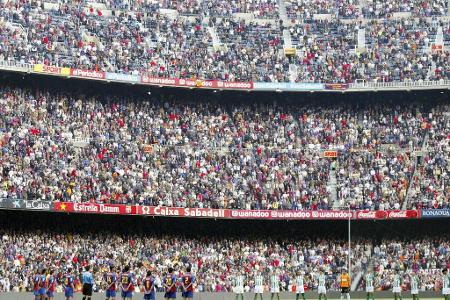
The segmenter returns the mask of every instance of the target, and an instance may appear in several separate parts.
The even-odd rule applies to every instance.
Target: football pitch
[[[444,296],[440,297],[420,297],[420,294],[419,296],[419,300],[421,299],[434,300],[445,300]],[[375,297],[375,300],[394,300],[394,297],[381,297],[379,298]],[[295,297],[280,297],[280,300],[295,300]],[[320,298],[316,297],[306,297],[306,300],[317,300]],[[340,299],[339,297],[327,297],[327,300],[333,300]],[[409,296],[404,296],[403,295],[402,300],[410,299],[412,300],[412,297],[408,295]],[[353,298],[352,296],[351,300],[368,300],[365,298]],[[265,300],[270,300],[270,297],[266,297],[262,299]],[[253,300],[253,298],[244,298],[244,300]],[[277,300],[275,296],[273,300]],[[206,298],[201,299],[206,300]],[[194,299],[192,300],[195,300],[195,296]],[[301,299],[302,298],[298,299],[301,300]],[[343,299],[346,300],[346,298]],[[322,300],[324,299],[323,297]]]

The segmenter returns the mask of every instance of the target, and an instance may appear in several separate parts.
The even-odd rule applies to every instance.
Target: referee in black
[[[83,289],[82,287],[83,300],[91,300],[93,288],[93,284],[94,282],[92,273],[90,271],[90,267],[89,265],[85,267],[85,272],[83,272],[82,277]]]

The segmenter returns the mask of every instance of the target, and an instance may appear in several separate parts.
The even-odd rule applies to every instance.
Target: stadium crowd
[[[448,207],[449,199],[448,183],[449,153],[448,118],[442,114],[432,114],[435,104],[410,104],[403,106],[393,103],[380,106],[376,103],[319,105],[271,102],[225,103],[201,100],[193,102],[166,96],[149,96],[151,100],[138,97],[120,97],[108,92],[91,96],[61,92],[3,87],[0,91],[0,159],[0,197],[58,201],[135,204],[193,207],[252,209],[328,209],[350,205],[352,209],[400,209],[410,189],[411,206],[424,206],[423,199],[432,195],[442,207]],[[323,150],[338,150],[339,154],[336,162],[323,158]],[[329,183],[332,168],[336,173],[336,200],[332,198],[333,188]],[[422,161],[416,165],[415,151],[422,150],[424,145],[426,150]],[[438,111],[445,111],[445,106],[440,106]]]
[[[387,290],[392,288],[394,274],[396,270],[405,278],[402,285],[402,289],[406,290],[411,288],[410,285],[409,276],[416,272],[419,277],[419,291],[430,290],[439,290],[441,282],[438,279],[442,269],[450,267],[450,244],[446,238],[433,240],[416,240],[416,239],[404,241],[398,240],[386,240],[378,245],[374,246],[373,253],[375,284],[381,290]]]
[[[197,291],[232,291],[234,277],[240,272],[246,275],[246,289],[250,290],[254,286],[253,277],[258,270],[265,276],[274,271],[280,276],[281,289],[287,291],[293,284],[296,272],[301,269],[308,275],[306,282],[308,289],[316,289],[318,272],[323,269],[328,275],[329,289],[338,290],[337,276],[347,261],[348,252],[345,242],[338,240],[315,240],[289,239],[277,241],[269,239],[255,239],[189,238],[176,236],[131,235],[125,236],[110,233],[82,234],[37,232],[33,231],[17,232],[5,230],[1,232],[0,263],[0,282],[3,291],[30,291],[32,287],[32,276],[42,268],[50,268],[54,270],[57,278],[63,275],[68,267],[73,267],[78,278],[86,264],[92,266],[95,279],[95,291],[103,290],[102,282],[104,273],[108,271],[111,265],[119,266],[130,265],[135,275],[137,282],[141,281],[149,268],[156,277],[162,278],[168,267],[174,267],[177,272],[183,272],[186,265],[190,265],[197,278]],[[352,244],[355,273],[366,267],[371,248],[369,243],[362,241]],[[61,290],[60,284],[57,291]]]
[[[109,232],[87,233],[3,230],[0,234],[1,241],[0,254],[0,291],[32,291],[32,276],[43,269],[52,269],[57,279],[61,279],[69,267],[74,270],[76,289],[81,288],[79,279],[84,267],[89,265],[93,271],[95,282],[94,291],[104,291],[105,287],[103,277],[112,265],[120,268],[126,265],[130,265],[138,287],[148,270],[160,281],[169,267],[174,267],[177,274],[182,274],[186,266],[190,265],[196,277],[196,292],[208,291],[213,292],[233,292],[233,280],[239,272],[245,275],[245,291],[252,291],[254,287],[254,277],[258,271],[266,278],[274,272],[280,277],[281,291],[291,291],[297,272],[301,269],[305,274],[305,286],[307,290],[316,290],[318,273],[322,270],[327,276],[327,288],[332,291],[339,290],[338,276],[342,269],[346,267],[348,252],[345,241],[333,239],[267,239],[186,237],[166,235],[139,234],[123,235]],[[373,243],[366,240],[352,241],[352,274],[363,272],[371,265],[375,269],[375,290],[391,290],[394,270],[398,270],[404,280],[402,286],[405,291],[409,289],[409,276],[416,271],[420,278],[420,291],[440,289],[441,268],[450,267],[450,247],[446,239],[426,239],[414,240],[403,243],[398,240],[387,240],[380,243]],[[63,287],[59,281],[56,291],[61,292]],[[358,288],[363,289],[364,279]],[[268,279],[265,283],[268,292]]]
[[[448,113],[448,107],[437,107],[434,113],[433,129],[430,130],[429,139],[427,139],[427,144],[429,151],[425,153],[418,167],[416,174],[413,178],[412,183],[412,188],[410,192],[411,202],[411,207],[418,208],[450,208],[448,200],[450,196],[449,179],[449,147],[448,140],[450,136],[450,117]]]
[[[360,14],[359,1],[347,0],[328,1],[312,0],[286,0],[285,2],[287,15],[290,19],[297,20],[308,20],[313,19],[314,14],[332,14],[337,16],[340,18],[358,18]]]
[[[105,1],[96,6],[84,1],[67,2],[53,1],[51,6],[28,1],[9,1],[0,3],[0,61],[43,64],[130,74],[146,74],[163,77],[216,79],[232,81],[286,82],[291,81],[345,83],[359,80],[376,81],[438,80],[450,78],[450,63],[448,47],[436,52],[430,51],[439,27],[443,28],[444,44],[450,41],[450,24],[440,19],[424,17],[443,15],[447,9],[447,1],[435,1],[431,4],[421,1],[393,1],[396,5],[386,2],[377,1],[363,9],[364,13],[383,17],[391,11],[403,11],[403,5],[415,11],[414,18],[402,19],[370,19],[359,22],[342,23],[342,18],[355,18],[360,15],[358,1],[286,1],[286,14],[293,19],[291,23],[283,25],[279,16],[277,0],[231,1],[212,0],[204,2],[192,0],[182,2],[165,0],[161,1]],[[293,57],[285,57],[283,29],[290,29],[297,54]],[[251,13],[257,18],[272,18],[272,22],[265,23],[235,18],[233,13]],[[358,28],[366,28],[366,49],[355,50]],[[309,20],[316,13],[335,13],[341,18],[327,20]],[[163,9],[175,9],[181,15],[174,19],[172,15],[165,13]],[[297,21],[304,19],[311,21],[306,24]]]
[[[429,2],[420,0],[402,1],[391,1],[369,0],[366,7],[363,7],[362,12],[364,16],[369,17],[380,18],[384,18],[388,17],[394,13],[401,12],[405,12],[410,13],[415,16],[427,16],[425,17],[446,15],[448,11],[448,3],[444,0]]]
[[[378,81],[437,80],[448,78],[449,60],[448,52],[433,53],[429,50],[436,34],[439,22],[431,22],[424,19],[388,20],[371,20],[364,24],[358,23],[344,23],[340,20],[328,21],[319,21],[306,25],[298,24],[290,28],[293,45],[299,49],[301,54],[290,60],[297,66],[297,82],[317,81],[317,77],[324,82],[338,82],[343,83],[358,80]],[[354,51],[358,46],[354,35],[360,29],[365,29],[367,49]],[[447,29],[445,38],[450,40],[450,36]]]

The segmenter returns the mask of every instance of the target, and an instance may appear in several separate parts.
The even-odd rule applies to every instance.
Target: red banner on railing
[[[205,88],[217,88],[217,84],[216,81],[209,80],[189,79],[178,79],[178,86],[188,87]]]
[[[419,218],[420,214],[418,210],[389,210],[387,211],[356,211],[356,219],[361,220],[368,219],[366,220],[383,219],[412,219]]]
[[[53,210],[59,212],[89,213],[100,214],[136,214],[136,206],[132,205],[114,204],[108,204],[86,203],[59,202],[55,202],[53,205]]]
[[[390,219],[412,219],[419,218],[420,215],[418,210],[392,210],[387,212],[387,218]]]
[[[211,80],[191,79],[164,78],[158,77],[152,77],[145,74],[141,76],[141,83],[146,84],[158,85],[163,86],[185,87],[200,88],[219,89],[252,90],[253,88],[253,82],[231,82]]]
[[[102,71],[90,70],[75,69],[71,69],[71,76],[75,76],[84,78],[97,79],[105,79],[106,77],[106,73]]]
[[[309,211],[305,210],[299,211],[291,210],[293,211],[285,210],[230,210],[230,217],[234,219],[257,219],[280,220],[286,219],[293,220],[309,220],[320,219],[324,220],[329,219],[339,220],[352,219],[353,217],[353,212],[345,210],[333,211],[326,210],[320,211]]]
[[[345,211],[298,211],[276,210],[248,210],[226,209],[196,208],[177,208],[165,207],[143,206],[137,206],[136,210],[138,215],[163,216],[190,217],[220,218],[239,219],[256,219],[279,220],[287,219],[294,220],[332,219],[337,219],[335,220],[353,218],[353,212]]]
[[[230,218],[229,209],[223,209],[201,208],[186,208],[154,206],[136,206],[136,212],[138,215],[161,216],[189,217],[219,218]]]
[[[130,205],[116,204],[79,203],[65,202],[57,202],[53,204],[53,211],[59,212],[78,213],[111,214],[118,214],[150,216],[186,217],[203,218],[226,219],[249,219],[272,220],[346,220],[351,219],[364,220],[403,219],[411,219],[420,218],[420,211],[416,210],[404,210],[372,211],[324,210],[317,211],[307,210],[249,210],[227,209],[199,208],[188,208],[157,206]]]
[[[217,81],[217,88],[222,89],[235,89],[252,90],[254,86],[253,87],[253,82],[233,82],[221,81]]]
[[[158,85],[165,86],[177,86],[178,84],[178,80],[174,78],[169,78],[153,77],[145,75],[142,75],[141,78],[141,83],[146,84]]]

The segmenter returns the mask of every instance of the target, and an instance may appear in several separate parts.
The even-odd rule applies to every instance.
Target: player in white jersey
[[[369,269],[366,274],[365,277],[365,285],[367,296],[366,295],[366,300],[371,300],[369,299],[375,300],[374,297],[374,276],[371,269]]]
[[[297,272],[295,280],[296,290],[296,300],[299,300],[300,295],[301,295],[303,300],[306,300],[305,296],[304,283],[304,272],[302,271],[298,271],[300,272]]]
[[[399,270],[395,270],[393,281],[393,289],[394,299],[397,300],[398,297],[401,300],[402,300],[401,291],[401,287],[402,281],[401,277],[399,273]]]
[[[273,300],[275,294],[277,295],[277,299],[280,300],[279,294],[280,290],[280,283],[279,276],[278,272],[275,271],[271,273],[270,280],[270,284],[271,300]]]
[[[411,294],[413,298],[413,300],[419,300],[419,278],[416,272],[414,270],[411,275],[410,278]]]
[[[442,276],[443,287],[442,291],[445,300],[450,300],[450,275],[447,268],[446,268],[442,270],[443,278]]]
[[[327,300],[326,292],[326,275],[325,275],[323,270],[320,270],[320,272],[318,278],[318,288],[319,300],[321,300],[323,295],[325,300]]]
[[[254,300],[256,300],[259,294],[261,300],[263,299],[262,295],[264,291],[264,282],[263,277],[261,274],[261,272],[257,271],[254,278],[254,285],[255,283],[254,291],[255,295],[254,296]]]
[[[244,275],[239,272],[238,273],[235,278],[234,286],[234,290],[236,295],[236,300],[238,300],[240,295],[242,300],[245,298],[243,297],[244,291],[244,282],[245,278]]]

